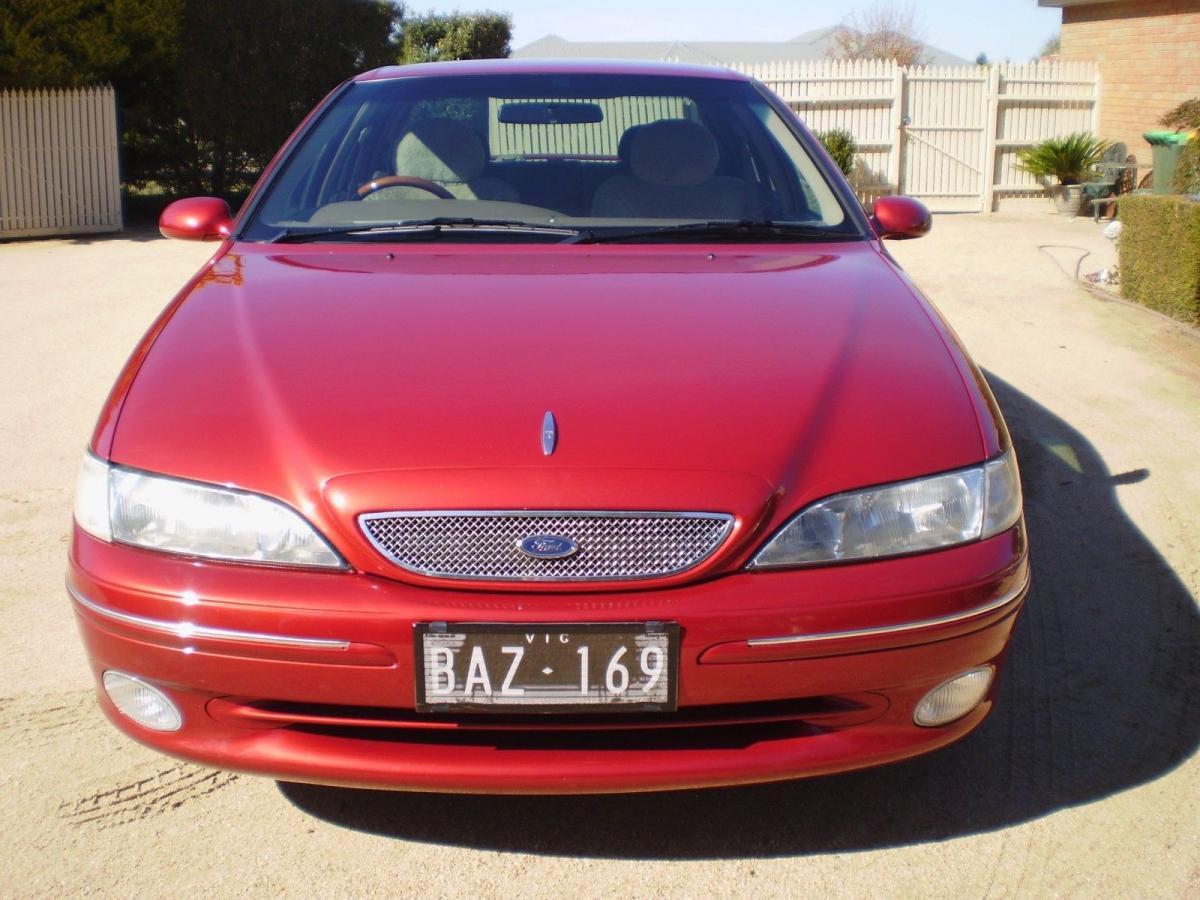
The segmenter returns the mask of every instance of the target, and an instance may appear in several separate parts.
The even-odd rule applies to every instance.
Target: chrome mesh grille
[[[732,517],[727,514],[646,512],[450,512],[373,513],[360,516],[360,525],[375,547],[399,567],[427,576],[469,579],[552,581],[630,579],[660,577],[687,571],[714,553],[732,528]],[[522,552],[517,545],[526,538],[551,535],[570,539],[580,547],[574,555],[560,559],[537,559]]]

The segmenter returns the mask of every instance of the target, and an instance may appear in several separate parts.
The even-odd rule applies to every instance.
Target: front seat
[[[687,120],[662,120],[638,127],[629,142],[629,175],[615,175],[600,185],[593,198],[592,216],[610,218],[665,218],[746,219],[748,207],[744,182],[739,179],[716,175],[719,159],[718,147],[711,133],[701,125]]]
[[[398,143],[395,156],[395,174],[425,179],[439,184],[458,199],[518,202],[517,192],[510,185],[497,179],[480,177],[486,163],[486,151],[476,132],[464,123],[446,117],[419,121]],[[367,195],[364,200],[397,199],[436,199],[434,195],[421,189],[403,186],[390,186]]]

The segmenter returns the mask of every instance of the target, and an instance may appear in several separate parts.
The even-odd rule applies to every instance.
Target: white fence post
[[[995,181],[997,148],[996,143],[998,126],[1000,77],[998,68],[991,66],[989,72],[987,95],[986,126],[987,130],[983,144],[983,212],[990,213],[995,212]]]
[[[0,238],[26,237],[119,231],[123,228],[118,161],[117,113],[114,90],[109,86],[66,90],[0,91]]]
[[[888,181],[893,191],[902,192],[903,157],[905,150],[904,117],[905,79],[905,69],[896,65],[894,73],[892,87],[893,98],[889,131],[892,137],[893,145],[889,160]]]

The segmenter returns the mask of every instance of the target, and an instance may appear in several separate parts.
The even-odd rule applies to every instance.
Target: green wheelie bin
[[[1152,194],[1169,194],[1176,193],[1173,184],[1179,156],[1183,146],[1193,136],[1188,132],[1160,131],[1144,132],[1144,138],[1153,147],[1153,177]]]

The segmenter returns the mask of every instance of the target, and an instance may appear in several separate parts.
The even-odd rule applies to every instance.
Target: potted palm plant
[[[1057,179],[1057,184],[1050,187],[1050,192],[1059,213],[1073,216],[1078,214],[1082,200],[1082,183],[1091,177],[1110,143],[1085,132],[1079,132],[1063,137],[1051,138],[1018,153],[1018,168],[1040,179]]]

